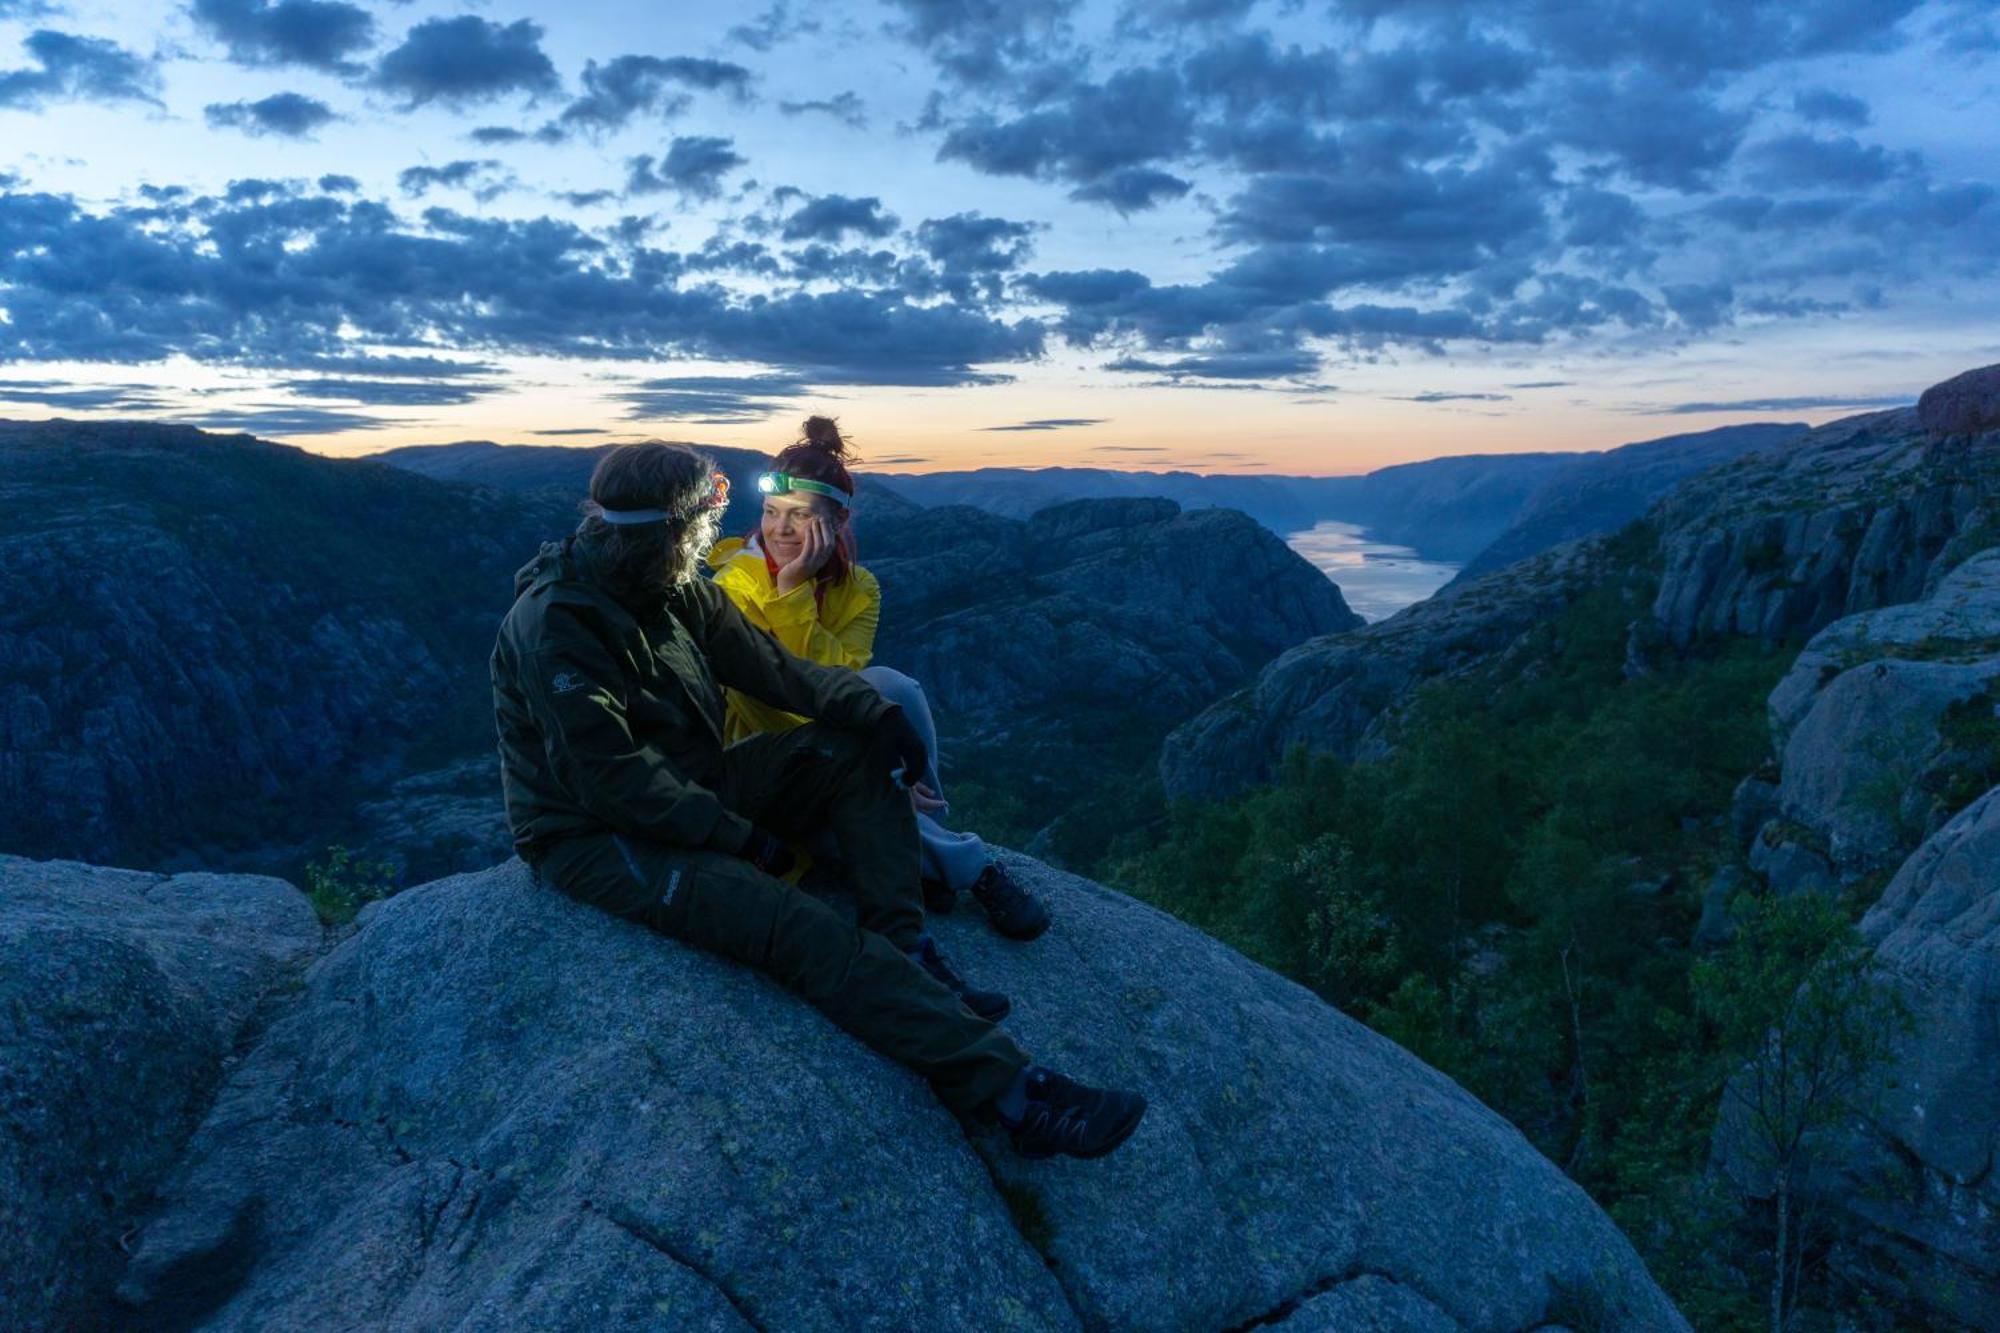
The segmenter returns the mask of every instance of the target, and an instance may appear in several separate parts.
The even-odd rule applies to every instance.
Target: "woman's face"
[[[780,565],[801,554],[806,527],[814,518],[831,519],[832,503],[815,496],[794,492],[764,496],[760,529],[762,545]],[[837,530],[837,522],[828,521],[829,530]]]

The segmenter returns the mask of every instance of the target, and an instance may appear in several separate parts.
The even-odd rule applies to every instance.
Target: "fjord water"
[[[1423,559],[1411,548],[1371,540],[1360,525],[1325,519],[1310,529],[1287,534],[1284,539],[1292,549],[1324,572],[1339,587],[1349,606],[1372,624],[1432,595],[1456,574],[1460,565]]]

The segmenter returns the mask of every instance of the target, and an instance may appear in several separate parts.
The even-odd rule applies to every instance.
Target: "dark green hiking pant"
[[[536,858],[538,872],[572,897],[764,971],[793,990],[866,1045],[927,1077],[940,1099],[956,1111],[969,1111],[1001,1092],[1029,1059],[1001,1029],[974,1014],[907,957],[923,928],[916,825],[908,794],[888,779],[889,759],[871,753],[869,740],[810,723],[791,731],[755,735],[724,751],[726,775],[717,792],[727,807],[775,833],[800,838],[829,829],[838,845],[857,904],[858,926],[823,901],[767,875],[742,858],[610,834],[566,839]]]

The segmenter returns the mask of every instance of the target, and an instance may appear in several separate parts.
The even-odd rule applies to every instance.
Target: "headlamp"
[[[757,477],[757,487],[762,494],[770,495],[803,492],[826,496],[844,508],[850,507],[850,498],[837,487],[829,484],[780,472],[767,472]]]

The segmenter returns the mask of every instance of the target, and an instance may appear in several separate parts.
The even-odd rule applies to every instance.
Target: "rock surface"
[[[1920,398],[1917,409],[1922,426],[1935,436],[1969,435],[2000,430],[2000,363],[1968,371],[1931,387]]]
[[[0,1324],[19,1329],[92,1329],[104,1318],[107,1295],[124,1258],[119,1239],[135,1225],[205,1108],[225,1059],[263,994],[321,941],[319,925],[301,893],[279,880],[189,873],[172,877],[0,856],[0,1313]]]
[[[1721,636],[1752,636],[1770,643],[1809,636],[1841,616],[1918,599],[1968,553],[2000,541],[2000,458],[1938,453],[1913,408],[1842,419],[1780,447],[1752,454],[1695,477],[1668,495],[1649,515],[1661,531],[1663,569],[1653,613],[1670,642],[1682,646]]]
[[[1909,1327],[2000,1329],[2000,1070],[2000,793],[1998,787],[1960,812],[1907,859],[1860,926],[1873,948],[1877,973],[1902,997],[1912,1023],[1894,1038],[1892,1053],[1855,1100],[1868,1111],[1861,1122],[1826,1136],[1803,1183],[1803,1204],[1831,1217],[1834,1245],[1828,1261],[1837,1276],[1877,1306],[1903,1311]],[[1741,1185],[1754,1191],[1768,1188],[1738,1118],[1725,1116],[1717,1128],[1717,1157]]]
[[[873,1055],[763,978],[568,901],[513,863],[408,891],[365,911],[355,934],[313,967],[305,994],[231,1077],[141,1240],[120,1292],[146,1327],[758,1328],[1535,1328],[1585,1307],[1609,1330],[1685,1328],[1609,1220],[1514,1130],[1448,1080],[1313,997],[1161,914],[1088,882],[1012,857],[1009,868],[1053,904],[1056,926],[1033,946],[1010,945],[960,913],[937,924],[966,972],[1017,997],[1011,1031],[1050,1064],[1143,1089],[1153,1108],[1132,1142],[1099,1163],[1019,1161],[991,1127],[961,1127],[911,1074]]]
[[[1893,869],[1928,835],[2000,774],[2000,548],[1968,559],[1920,601],[1844,617],[1813,636],[1768,699],[1774,747],[1783,756],[1773,821],[1762,828],[1751,861],[1780,892],[1818,888]]]

